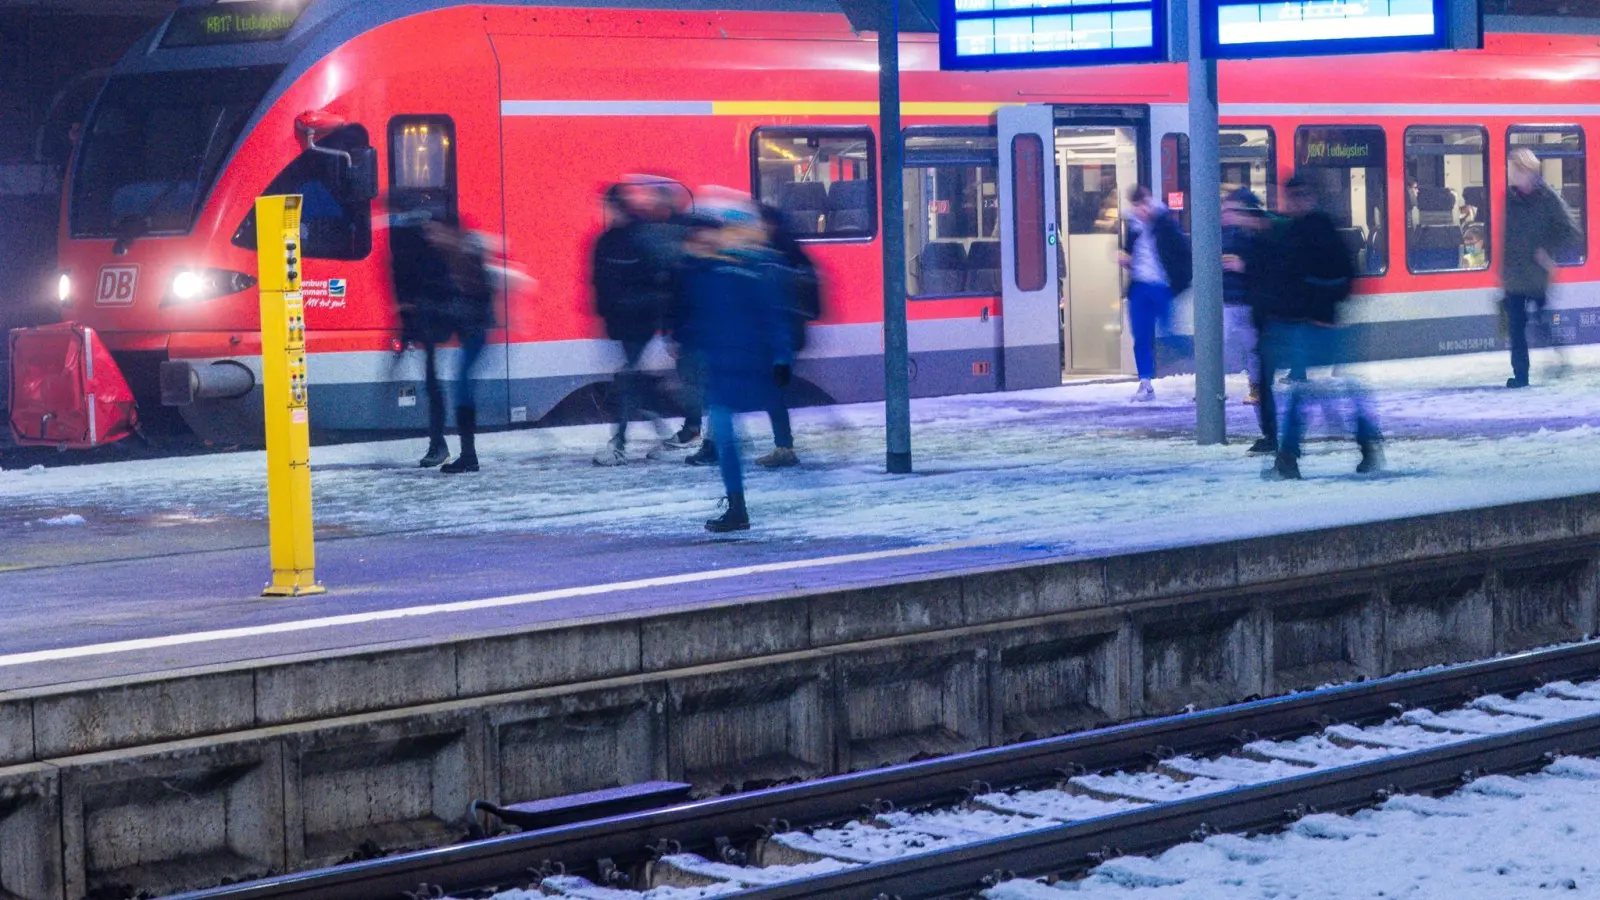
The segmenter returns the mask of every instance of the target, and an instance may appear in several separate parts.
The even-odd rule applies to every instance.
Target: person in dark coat
[[[1245,403],[1257,403],[1260,379],[1257,317],[1252,305],[1244,262],[1250,255],[1263,221],[1263,210],[1259,198],[1247,188],[1239,188],[1229,193],[1222,206],[1223,237],[1224,333],[1224,368],[1227,373],[1247,372],[1249,388]]]
[[[785,281],[788,287],[785,298],[785,307],[791,333],[791,350],[797,354],[807,345],[807,324],[821,317],[821,294],[819,277],[814,263],[786,224],[783,214],[775,208],[764,204],[759,208],[769,244],[785,270]],[[756,464],[768,468],[784,468],[798,465],[787,400],[783,392],[779,392],[776,403],[769,413],[774,439],[774,450],[755,460]]]
[[[793,329],[786,298],[785,269],[768,244],[756,206],[742,197],[714,195],[699,205],[697,212],[718,224],[694,242],[704,254],[686,266],[683,287],[688,309],[679,329],[679,342],[704,360],[704,380],[711,432],[727,498],[727,511],[706,523],[707,530],[721,532],[749,529],[750,522],[745,500],[742,461],[733,419],[736,413],[773,410],[781,401],[781,389],[787,385],[791,374]]]
[[[1284,268],[1269,327],[1270,356],[1274,364],[1293,369],[1338,364],[1348,355],[1345,345],[1347,331],[1340,327],[1340,308],[1350,296],[1355,272],[1354,260],[1331,217],[1317,208],[1316,194],[1310,183],[1296,176],[1285,185],[1290,219],[1282,234],[1280,249]],[[1298,465],[1304,428],[1304,406],[1313,399],[1327,405],[1346,399],[1354,407],[1355,437],[1362,454],[1357,473],[1375,472],[1382,466],[1379,431],[1363,389],[1353,379],[1338,374],[1325,380],[1292,382],[1274,466],[1265,474],[1271,478],[1294,480],[1301,478]]]
[[[442,465],[451,459],[445,439],[445,396],[438,370],[438,346],[459,335],[462,345],[462,362],[458,374],[457,426],[462,430],[463,456],[442,471],[453,474],[478,468],[473,443],[476,405],[472,402],[470,372],[480,354],[491,315],[492,291],[481,250],[457,227],[439,220],[436,211],[398,207],[391,210],[391,270],[401,326],[401,348],[417,343],[424,351],[425,388],[428,404],[429,445],[420,463],[424,469]]]
[[[1527,333],[1532,308],[1534,322],[1550,345],[1559,353],[1545,316],[1550,275],[1555,266],[1553,255],[1574,244],[1579,238],[1570,213],[1561,199],[1542,179],[1539,159],[1529,148],[1520,148],[1511,153],[1508,163],[1509,187],[1506,208],[1505,246],[1501,252],[1503,301],[1510,346],[1512,376],[1506,383],[1507,388],[1523,388],[1529,384],[1529,355]]]
[[[605,203],[611,223],[594,242],[591,271],[596,311],[605,324],[607,336],[619,345],[624,360],[614,377],[614,433],[606,448],[594,457],[596,465],[620,465],[626,461],[627,428],[636,410],[644,408],[645,397],[650,393],[651,379],[639,366],[645,350],[662,325],[671,290],[671,256],[661,244],[666,237],[652,228],[650,198],[642,195],[630,202],[629,196],[647,193],[649,187],[618,184],[607,190]],[[646,409],[650,417],[662,431],[658,415]]]

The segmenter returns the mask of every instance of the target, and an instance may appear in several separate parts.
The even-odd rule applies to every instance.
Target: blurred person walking
[[[1225,197],[1222,209],[1223,238],[1224,332],[1224,369],[1226,373],[1246,372],[1248,379],[1248,391],[1244,403],[1256,403],[1260,381],[1257,314],[1252,305],[1245,262],[1252,254],[1264,212],[1259,198],[1247,188],[1238,188]]]
[[[617,184],[607,190],[604,201],[609,224],[593,245],[591,270],[596,312],[605,324],[608,338],[618,343],[623,360],[613,379],[613,434],[606,447],[593,458],[596,465],[615,466],[626,462],[627,429],[636,411],[643,409],[663,437],[667,430],[656,413],[644,406],[653,379],[640,366],[644,352],[661,327],[670,295],[673,254],[671,239],[658,227],[666,223],[651,221],[655,204],[648,186]]]
[[[1282,235],[1286,221],[1265,211],[1253,193],[1242,189],[1226,198],[1223,209],[1225,237],[1223,262],[1229,331],[1225,340],[1237,349],[1233,352],[1246,354],[1244,362],[1250,377],[1250,393],[1245,402],[1255,403],[1261,436],[1249,449],[1250,454],[1277,453],[1278,427],[1274,388],[1276,369],[1267,338],[1270,318],[1278,314],[1278,299],[1282,292]],[[1239,362],[1235,356],[1230,371]]]
[[[700,254],[685,266],[683,288],[687,308],[679,327],[681,352],[696,352],[702,360],[711,435],[726,494],[727,510],[704,525],[715,533],[749,529],[750,521],[745,498],[742,460],[733,420],[736,413],[776,410],[781,404],[781,391],[790,381],[794,334],[789,304],[788,271],[770,245],[757,208],[747,197],[731,191],[708,189],[696,212],[708,219],[707,228],[691,242]]]
[[[1139,386],[1131,399],[1137,403],[1154,399],[1152,380],[1155,376],[1155,339],[1157,327],[1169,319],[1174,298],[1188,288],[1192,279],[1192,263],[1187,239],[1168,208],[1155,199],[1147,186],[1137,185],[1128,192],[1130,208],[1128,248],[1120,257],[1121,264],[1130,271],[1131,280],[1127,297]]]
[[[1506,208],[1505,246],[1502,253],[1501,280],[1504,294],[1502,302],[1510,346],[1512,377],[1506,381],[1506,388],[1525,388],[1529,382],[1529,354],[1527,330],[1531,321],[1558,356],[1557,372],[1565,370],[1565,360],[1545,314],[1550,276],[1555,266],[1553,256],[1580,240],[1569,210],[1556,192],[1542,178],[1540,161],[1531,149],[1523,147],[1512,152],[1508,160],[1509,187]]]
[[[1351,294],[1356,265],[1332,218],[1318,208],[1313,185],[1297,176],[1286,184],[1287,210],[1290,220],[1283,232],[1281,250],[1285,270],[1275,318],[1269,326],[1269,359],[1290,369],[1337,365],[1348,356],[1346,342],[1350,333],[1339,325],[1340,308]],[[1363,387],[1345,372],[1336,372],[1328,379],[1292,382],[1274,466],[1263,475],[1269,479],[1298,480],[1306,403],[1318,400],[1327,410],[1345,401],[1353,407],[1355,438],[1362,454],[1356,473],[1374,473],[1382,467],[1381,435]]]

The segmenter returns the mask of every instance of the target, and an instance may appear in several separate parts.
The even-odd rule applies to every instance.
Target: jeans
[[[1305,405],[1314,402],[1321,406],[1327,419],[1343,419],[1341,405],[1348,402],[1354,417],[1355,440],[1364,450],[1382,439],[1364,387],[1357,380],[1335,369],[1329,378],[1291,383],[1279,447],[1280,455],[1296,459],[1300,454],[1304,431]],[[1299,322],[1275,322],[1269,327],[1272,364],[1303,371],[1310,367],[1335,365],[1343,360],[1348,333],[1346,329],[1303,321]]]
[[[644,408],[644,400],[647,393],[650,377],[638,368],[641,358],[649,343],[649,339],[642,340],[630,339],[619,342],[624,355],[624,364],[614,377],[615,399],[614,422],[612,443],[619,447],[625,446],[627,427],[637,409]]]
[[[714,404],[708,410],[711,435],[716,447],[719,470],[726,492],[729,496],[742,495],[743,489],[741,452],[734,426],[733,412],[730,407]]]
[[[1164,284],[1144,282],[1132,282],[1128,296],[1130,325],[1132,330],[1136,368],[1140,379],[1147,380],[1155,377],[1155,358],[1154,343],[1157,324],[1166,321],[1171,311],[1172,297],[1170,289]]]
[[[1224,372],[1230,374],[1247,371],[1251,385],[1259,384],[1261,370],[1257,348],[1258,337],[1254,323],[1254,312],[1249,307],[1237,304],[1224,305]]]
[[[445,424],[445,406],[443,386],[438,376],[437,355],[437,344],[426,341],[423,345],[424,354],[425,386],[428,402],[430,442],[437,443],[443,440]],[[458,408],[475,408],[474,386],[471,374],[486,345],[486,332],[481,329],[475,329],[462,335],[460,364],[457,371],[456,404]]]
[[[1545,313],[1546,299],[1541,295],[1515,294],[1507,293],[1502,302],[1505,308],[1513,376],[1522,383],[1528,381],[1530,364],[1527,330],[1531,323],[1545,344],[1552,347],[1556,346],[1549,319]],[[1535,314],[1530,317],[1530,305]]]

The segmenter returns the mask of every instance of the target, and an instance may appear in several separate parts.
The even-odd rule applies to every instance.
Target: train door
[[[1061,378],[1121,372],[1125,367],[1123,312],[1124,277],[1118,258],[1122,237],[1122,199],[1138,179],[1138,146],[1136,129],[1128,126],[1071,125],[1056,128],[1055,155],[1064,237],[1061,250],[1060,327],[1062,335]]]
[[[1145,110],[1033,105],[1000,109],[997,116],[1000,150],[1002,281],[1003,389],[1058,385],[1071,376],[1124,372],[1131,361],[1123,325],[1123,277],[1117,257],[1120,244],[1122,198],[1146,169],[1140,143],[1146,116]]]

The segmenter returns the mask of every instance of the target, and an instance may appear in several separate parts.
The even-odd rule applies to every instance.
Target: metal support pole
[[[1190,214],[1193,267],[1194,346],[1196,373],[1197,435],[1200,445],[1226,443],[1226,398],[1223,365],[1223,278],[1220,264],[1222,249],[1221,206],[1221,172],[1218,146],[1219,126],[1215,61],[1202,58],[1201,23],[1201,0],[1187,0],[1190,169]]]
[[[912,472],[909,390],[909,358],[906,312],[906,279],[903,172],[903,143],[900,120],[899,25],[899,0],[886,0],[878,36],[881,164],[880,169],[884,287],[884,361],[885,365],[887,472],[900,475]]]

